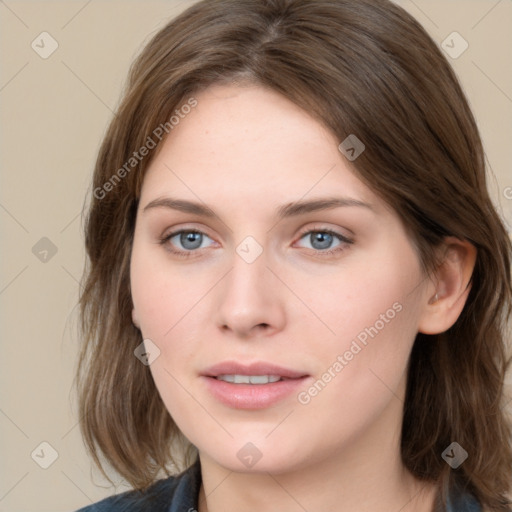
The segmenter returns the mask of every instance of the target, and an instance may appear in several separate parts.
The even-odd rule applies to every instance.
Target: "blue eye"
[[[205,244],[208,240],[213,241],[207,235],[201,232],[193,230],[180,230],[170,234],[161,239],[161,244],[169,244],[171,252],[185,256],[194,251],[205,247],[209,244]],[[177,246],[177,250],[173,248]]]
[[[305,240],[309,243],[309,247],[306,247],[313,250],[329,254],[344,249],[340,246],[353,243],[353,241],[340,234],[330,230],[312,230],[305,233],[300,240]]]

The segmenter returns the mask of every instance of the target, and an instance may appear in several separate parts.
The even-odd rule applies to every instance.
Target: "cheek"
[[[203,327],[200,320],[203,305],[201,299],[206,294],[211,276],[205,280],[193,280],[175,267],[163,264],[148,251],[141,249],[134,245],[131,263],[131,282],[132,298],[139,322],[143,339],[149,339],[158,346],[161,355],[149,366],[153,378],[167,409],[180,428],[186,432],[190,431],[187,418],[202,414],[201,408],[194,409],[196,403],[192,401],[186,390],[190,388],[192,377],[191,369],[195,363],[194,358],[197,354],[197,340],[204,338]]]
[[[322,396],[314,401],[325,406],[327,401],[332,400],[357,407],[363,402],[369,405],[373,399],[384,400],[390,396],[390,389],[397,389],[406,369],[408,359],[416,334],[420,308],[422,273],[412,248],[405,246],[399,253],[382,254],[379,261],[373,254],[372,261],[361,259],[337,279],[322,280],[323,287],[303,286],[300,290],[306,303],[318,314],[324,326],[316,321],[316,332],[304,322],[304,332],[309,332],[309,342],[314,338],[314,351],[308,345],[308,336],[303,336],[305,353],[311,352],[316,361],[316,376],[320,381],[316,390],[306,391],[305,401],[321,392]]]
[[[338,428],[344,426],[347,431],[355,432],[363,428],[376,418],[389,403],[399,397],[396,405],[400,407],[403,391],[401,387],[404,381],[409,356],[417,331],[417,324],[420,308],[422,274],[412,254],[404,253],[403,259],[395,258],[393,264],[369,265],[362,262],[362,269],[343,276],[343,284],[331,285],[326,293],[310,295],[310,301],[317,300],[317,311],[324,311],[323,321],[335,332],[322,336],[322,342],[316,345],[314,353],[317,361],[315,380],[297,399],[312,417],[329,417]]]
[[[207,334],[212,332],[209,293],[223,274],[212,269],[188,268],[184,265],[170,264],[166,256],[135,246],[132,256],[131,278],[132,299],[136,310],[143,339],[151,340],[160,350],[160,356],[151,364],[150,369],[157,388],[169,412],[180,429],[187,433],[191,430],[190,421],[203,416],[204,412],[197,401],[191,400],[191,393],[200,368],[205,368],[202,359],[205,353],[211,355],[211,344],[207,341],[212,338]]]
[[[335,272],[306,279],[304,275],[289,275],[287,282],[301,300],[296,309],[302,312],[300,321],[302,325],[301,331],[320,337],[321,343],[315,344],[315,349],[339,352],[344,349],[348,349],[352,340],[358,339],[363,343],[378,336],[381,340],[381,344],[388,343],[398,345],[399,339],[410,339],[410,333],[415,331],[418,314],[418,292],[421,287],[422,273],[411,248],[406,246],[399,256],[395,250],[379,256],[371,255],[355,258]]]
[[[214,276],[204,270],[199,270],[192,272],[183,266],[169,263],[163,250],[159,251],[150,251],[135,246],[132,254],[131,269],[131,284],[132,298],[144,337],[152,339],[156,342],[164,342],[172,337],[175,331],[191,317],[198,318],[198,311],[197,307],[215,281]]]

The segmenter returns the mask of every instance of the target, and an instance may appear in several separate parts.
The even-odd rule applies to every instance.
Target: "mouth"
[[[208,368],[201,376],[207,387],[208,392],[217,400],[231,408],[240,409],[262,409],[273,406],[283,401],[303,386],[306,379],[311,377],[306,373],[268,363],[256,363],[245,365],[232,361],[228,361]]]
[[[266,381],[260,382],[263,379],[269,379],[273,381],[300,378],[306,376],[307,373],[272,364],[274,363],[258,362],[249,364],[245,364],[234,361],[225,361],[212,366],[206,369],[203,373],[204,376],[216,378],[220,378],[229,382],[236,382],[237,378],[240,382],[238,383],[251,383],[249,379],[254,379],[254,384],[267,383]]]

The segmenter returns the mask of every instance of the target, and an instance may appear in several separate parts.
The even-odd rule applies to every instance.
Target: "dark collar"
[[[185,471],[181,475],[177,477],[177,485],[174,491],[173,498],[168,509],[168,512],[197,512],[198,508],[198,503],[199,493],[202,481],[200,461],[198,457],[196,462]]]

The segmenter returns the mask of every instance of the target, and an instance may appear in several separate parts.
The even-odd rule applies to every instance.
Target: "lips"
[[[236,409],[263,409],[277,404],[299,390],[309,376],[305,373],[268,363],[261,362],[245,365],[232,361],[227,361],[213,366],[204,371],[201,376],[210,394],[223,404]]]

